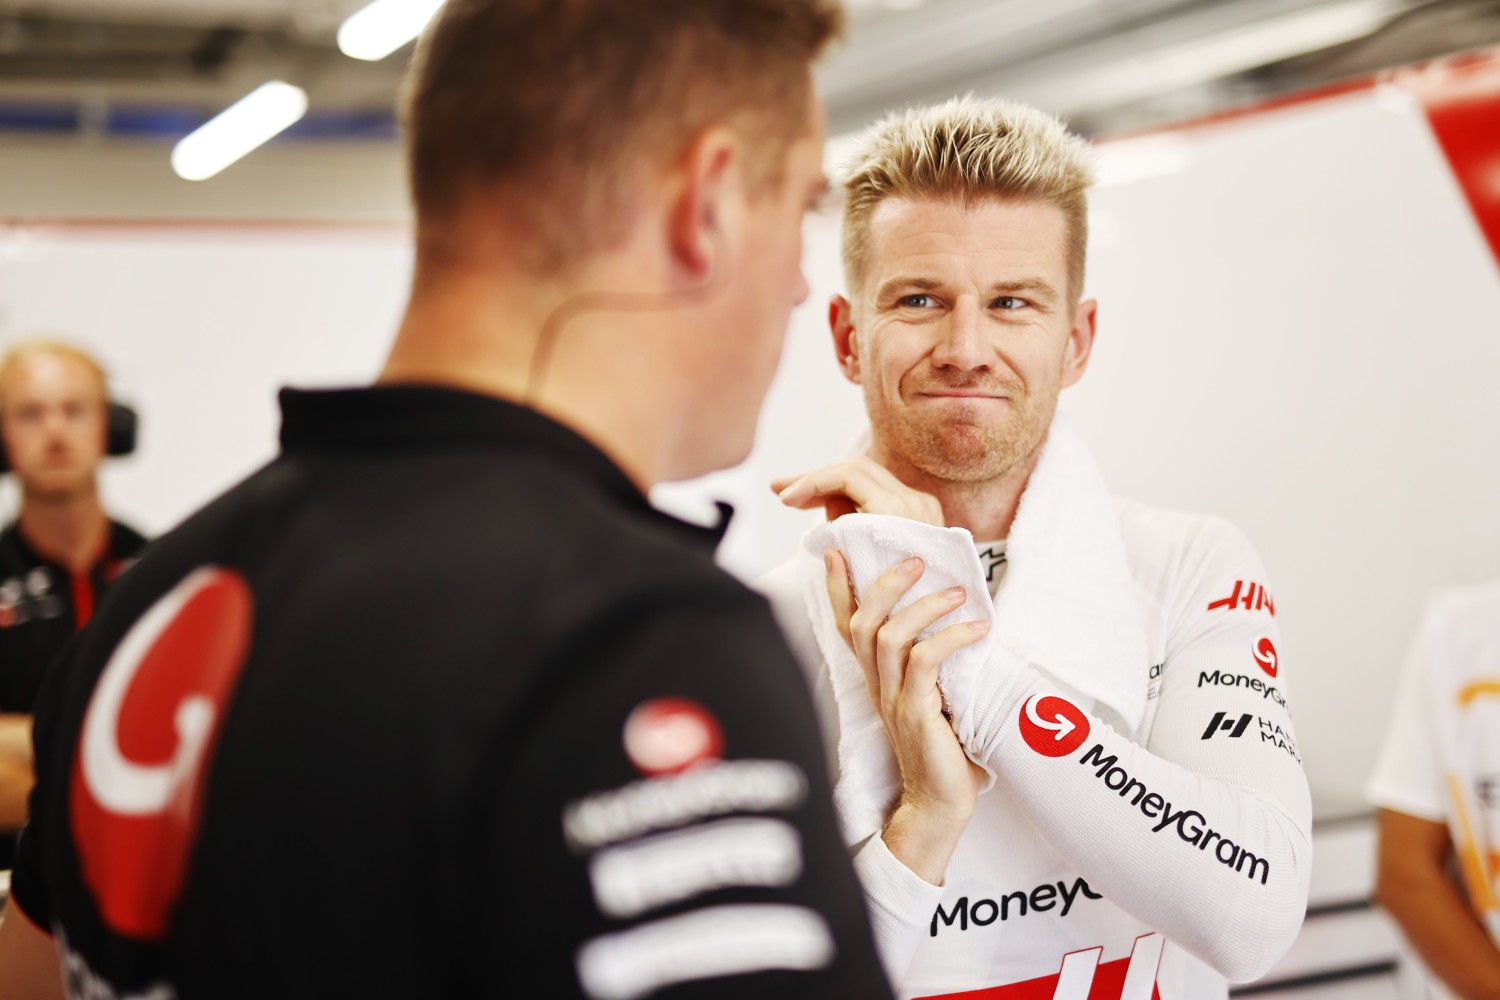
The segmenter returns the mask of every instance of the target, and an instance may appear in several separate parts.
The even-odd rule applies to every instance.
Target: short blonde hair
[[[1082,294],[1088,227],[1086,190],[1094,180],[1091,147],[1050,114],[1021,103],[968,95],[929,107],[909,109],[888,116],[868,129],[841,181],[845,192],[842,251],[847,284],[854,291],[862,285],[868,254],[870,217],[881,201],[889,197],[916,199],[956,199],[966,205],[990,199],[1036,201],[1058,206],[1066,218],[1069,295],[1075,303]]]
[[[3,406],[3,388],[10,374],[17,366],[34,357],[46,355],[70,358],[84,364],[97,376],[101,395],[101,402],[108,399],[108,377],[103,365],[91,354],[79,347],[59,340],[47,338],[35,338],[16,344],[9,348],[0,360],[0,406]]]

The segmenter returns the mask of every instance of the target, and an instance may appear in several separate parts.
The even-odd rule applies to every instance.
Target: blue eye
[[[916,308],[926,308],[931,302],[931,296],[919,293],[904,296],[899,300],[898,304],[905,306]]]
[[[992,304],[993,307],[1003,310],[1012,310],[1024,308],[1030,304],[1025,300],[1020,298],[1009,296],[1003,296],[996,299]]]

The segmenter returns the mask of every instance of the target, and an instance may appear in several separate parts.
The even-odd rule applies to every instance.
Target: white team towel
[[[822,551],[835,547],[845,555],[857,593],[864,594],[881,573],[912,555],[922,556],[928,569],[898,608],[920,596],[961,583],[968,591],[967,604],[935,623],[932,629],[989,616],[993,626],[985,639],[951,656],[940,672],[940,687],[960,721],[979,670],[1005,670],[1007,662],[1030,664],[1073,691],[1110,708],[1128,729],[1138,726],[1145,712],[1145,691],[1140,679],[1148,647],[1124,548],[1118,512],[1087,447],[1060,418],[1054,424],[1022,498],[1007,544],[1008,570],[993,605],[971,535],[966,529],[937,527],[893,516],[854,514],[813,528],[802,543],[817,560],[804,575],[804,598],[829,674],[839,718],[839,775],[834,795],[847,843],[854,844],[878,831],[894,806],[900,783],[894,755],[856,659],[836,630],[821,568]]]

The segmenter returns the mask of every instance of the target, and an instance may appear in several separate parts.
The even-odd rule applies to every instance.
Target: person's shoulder
[[[1428,599],[1425,617],[1428,629],[1455,635],[1465,634],[1477,637],[1492,637],[1500,634],[1500,578],[1473,584],[1448,586],[1434,591]]]
[[[779,565],[751,582],[749,587],[767,600],[777,624],[805,670],[811,670],[821,663],[806,597],[807,577],[814,573],[822,577],[822,567],[813,556],[800,551]]]
[[[125,523],[111,519],[110,524],[110,540],[112,553],[118,558],[131,558],[137,555],[146,544],[148,540],[143,534]]]
[[[803,601],[803,579],[808,570],[809,556],[799,552],[750,582],[751,589],[762,595],[775,607],[800,607]]]
[[[1247,557],[1259,561],[1255,548],[1247,534],[1234,522],[1221,516],[1151,506],[1131,499],[1116,497],[1115,502],[1120,515],[1122,535],[1132,560],[1146,560],[1163,565],[1172,564],[1182,568],[1220,559],[1234,560]]]
[[[1500,578],[1473,584],[1448,586],[1435,590],[1430,600],[1432,604],[1454,614],[1465,615],[1480,614],[1493,617],[1500,608]]]

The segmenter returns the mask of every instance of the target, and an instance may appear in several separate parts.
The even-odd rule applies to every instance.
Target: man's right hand
[[[798,475],[774,479],[771,484],[783,504],[800,510],[823,506],[830,521],[844,514],[857,512],[898,516],[941,527],[946,526],[941,505],[936,497],[908,486],[882,465],[865,455],[859,455]]]
[[[892,854],[923,879],[941,886],[952,853],[972,816],[985,772],[969,760],[944,712],[937,680],[939,667],[952,653],[981,639],[988,629],[988,622],[963,622],[946,628],[919,642],[917,635],[963,604],[966,595],[961,587],[923,597],[893,614],[894,605],[922,575],[924,564],[916,556],[882,574],[860,601],[856,596],[842,554],[830,549],[825,555],[826,582],[838,628],[863,668],[869,693],[887,731],[902,778],[901,798],[881,834]]]

